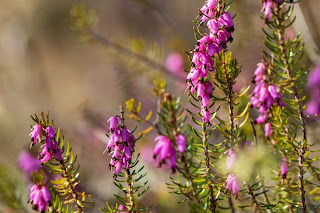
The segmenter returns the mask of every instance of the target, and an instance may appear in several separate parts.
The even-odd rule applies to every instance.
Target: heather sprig
[[[79,183],[77,179],[79,176],[79,170],[80,166],[78,164],[76,170],[74,167],[77,157],[72,153],[72,148],[68,142],[65,147],[64,136],[60,132],[60,128],[55,132],[54,122],[49,120],[49,112],[45,116],[42,111],[40,119],[36,114],[31,117],[36,124],[32,129],[31,138],[31,144],[33,147],[37,139],[42,145],[42,150],[38,157],[42,164],[49,168],[51,173],[61,175],[61,177],[51,181],[54,191],[58,192],[64,198],[61,204],[61,198],[55,197],[56,198],[53,203],[54,208],[58,210],[68,212],[69,208],[64,206],[64,204],[73,204],[79,213],[83,212],[83,208],[92,207],[93,202],[87,202],[85,199],[91,195],[85,195],[85,192],[79,192],[76,188]],[[71,209],[72,213],[74,211],[72,207]]]
[[[148,210],[152,205],[144,208],[138,207],[137,202],[137,198],[142,196],[146,192],[148,191],[149,187],[145,187],[148,181],[138,182],[147,174],[142,172],[144,166],[137,168],[138,163],[140,154],[137,154],[134,160],[133,158],[135,143],[142,137],[142,133],[138,138],[135,138],[133,134],[135,130],[131,132],[125,125],[124,111],[122,105],[120,108],[120,115],[112,116],[108,121],[110,125],[110,134],[108,135],[109,141],[106,150],[110,154],[112,155],[109,165],[110,169],[115,169],[113,177],[114,179],[113,184],[123,192],[126,196],[122,196],[115,194],[114,195],[119,201],[123,205],[112,207],[107,203],[107,207],[100,208],[101,211],[106,212],[116,212],[124,209],[120,209],[120,206],[124,206],[127,211],[134,213],[141,211]]]
[[[263,2],[263,9],[265,17],[266,28],[262,28],[266,36],[264,43],[268,50],[264,52],[263,60],[267,68],[266,77],[269,82],[276,82],[284,103],[277,106],[272,106],[269,110],[269,120],[270,126],[274,131],[273,137],[270,139],[274,146],[286,161],[291,162],[296,166],[289,167],[289,171],[284,177],[281,170],[282,178],[286,179],[286,187],[289,194],[279,200],[278,209],[283,209],[289,207],[290,211],[295,211],[298,209],[303,212],[307,212],[307,199],[306,188],[313,188],[305,178],[306,172],[311,171],[309,172],[317,178],[318,174],[311,162],[318,161],[317,157],[309,159],[309,155],[312,147],[307,140],[306,118],[304,112],[305,107],[303,101],[305,98],[301,93],[302,82],[309,70],[300,65],[299,62],[303,54],[303,44],[301,44],[300,33],[293,39],[289,38],[285,39],[285,33],[295,20],[295,17],[291,17],[294,9],[294,3],[290,3],[286,1],[279,1],[268,0]],[[265,135],[270,136],[266,133],[269,129],[265,128]],[[290,175],[291,172],[296,174],[293,176]],[[296,187],[298,182],[298,192]],[[282,193],[277,190],[277,194]],[[297,174],[298,179],[294,178]],[[274,91],[279,92],[275,88]],[[281,167],[283,170],[283,162]]]

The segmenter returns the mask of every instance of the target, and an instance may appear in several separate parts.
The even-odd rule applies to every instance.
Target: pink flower
[[[185,152],[186,146],[186,139],[184,135],[180,134],[176,137],[176,141],[177,147],[179,152],[181,153]]]
[[[219,26],[217,20],[213,19],[210,19],[207,23],[208,28],[210,31],[210,33],[215,34],[218,32],[219,28]]]
[[[208,110],[202,109],[201,112],[202,115],[204,120],[206,123],[210,123],[210,112]]]
[[[126,206],[122,204],[120,204],[118,208],[118,210],[119,210],[121,211],[115,211],[118,213],[128,213],[130,212],[125,210],[127,210],[128,210]],[[124,210],[124,211],[122,211],[120,210]]]
[[[126,128],[122,129],[122,141],[124,142],[128,142],[130,133],[130,130]]]
[[[170,154],[170,150],[172,145],[170,140],[165,136],[162,135],[155,138],[155,140],[157,143],[154,149],[154,154],[156,157],[159,153],[160,155],[159,160],[161,165],[161,161],[165,160]]]
[[[117,126],[119,122],[119,121],[118,117],[114,116],[113,116],[107,121],[110,122],[110,128],[108,128],[114,130]]]
[[[288,162],[288,160],[285,156],[284,158],[283,156],[282,161],[280,165],[280,168],[283,180],[284,179],[286,179],[289,165]]]
[[[175,74],[179,76],[184,76],[183,67],[184,62],[183,57],[178,53],[174,52],[169,55],[168,56],[165,61],[165,67],[170,71]]]
[[[29,135],[31,138],[31,142],[32,144],[31,143],[32,147],[36,142],[38,139],[40,142],[41,138],[41,127],[40,125],[36,125],[32,127],[31,132]]]
[[[19,166],[22,171],[26,173],[27,176],[29,176],[31,175],[33,171],[38,170],[41,166],[40,161],[34,156],[27,151],[23,151],[19,156],[18,161]]]
[[[241,185],[239,179],[232,173],[228,175],[226,186],[227,191],[233,191],[231,192],[235,195],[238,194]]]
[[[169,161],[169,165],[173,173],[175,172],[176,162],[176,151],[174,147],[171,147],[170,152]]]
[[[265,137],[269,137],[271,132],[271,126],[270,122],[267,122],[265,125],[264,129],[265,133]]]
[[[267,1],[263,3],[263,5],[262,12],[263,10],[266,18],[267,16],[267,20],[270,21],[272,16],[272,12],[273,4],[272,0],[265,0]]]
[[[266,114],[264,114],[260,115],[257,119],[256,117],[256,123],[260,124],[265,122],[267,118],[268,118]]]
[[[246,151],[250,150],[252,146],[252,142],[247,140],[246,141],[242,141],[240,144],[240,149]]]
[[[273,99],[281,98],[280,97],[280,96],[277,91],[277,87],[275,85],[271,84],[268,86],[268,90]]]
[[[39,210],[39,212],[43,212],[44,213],[46,210],[47,204],[51,202],[50,201],[51,199],[49,190],[43,185],[44,186],[33,185],[30,190],[30,198],[29,196],[30,204],[31,202],[33,204],[33,208]]]
[[[162,135],[157,137],[156,136],[155,140],[157,143],[154,149],[154,158],[156,158],[158,154],[159,156],[159,167],[163,164],[165,163],[166,159],[169,159],[169,165],[173,172],[175,172],[176,162],[176,151],[172,143],[166,136]],[[179,138],[177,139],[179,144],[178,145],[178,150],[180,145],[180,150],[182,147],[183,139],[181,138]]]

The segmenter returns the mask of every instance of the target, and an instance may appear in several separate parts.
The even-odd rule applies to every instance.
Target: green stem
[[[63,171],[63,174],[66,179],[68,183],[68,186],[71,192],[73,198],[76,202],[76,206],[78,210],[78,213],[83,213],[83,207],[78,203],[81,203],[81,200],[80,200],[77,192],[76,191],[72,181],[71,182],[71,178],[67,171],[67,169],[65,165],[63,164],[65,163],[61,164],[60,165]]]
[[[302,212],[305,213],[307,212],[305,195],[304,186],[304,176],[303,178],[304,170],[304,155],[307,148],[307,137],[305,117],[304,116],[301,102],[299,98],[298,91],[295,81],[293,77],[292,71],[290,67],[289,61],[286,54],[287,50],[285,46],[284,34],[282,29],[286,29],[285,28],[282,18],[281,20],[281,9],[279,4],[275,9],[275,16],[276,22],[279,23],[279,27],[277,30],[278,37],[280,50],[281,51],[281,55],[279,55],[279,60],[281,60],[284,62],[285,68],[284,70],[286,71],[289,81],[293,89],[295,100],[298,106],[298,113],[301,125],[303,136],[303,144],[298,152],[298,170],[299,186],[301,201],[302,208]]]
[[[137,212],[135,208],[135,201],[132,189],[132,176],[131,176],[129,171],[126,171],[126,179],[128,188],[128,192],[127,195],[129,199],[130,205],[130,211],[131,213],[135,213]]]
[[[202,128],[203,126],[202,135],[202,139],[204,151],[205,157],[205,165],[206,173],[208,180],[209,193],[210,207],[211,212],[214,213],[216,212],[216,198],[215,200],[213,189],[211,175],[211,171],[210,158],[208,150],[207,134],[206,127],[206,123],[203,119],[203,121]]]

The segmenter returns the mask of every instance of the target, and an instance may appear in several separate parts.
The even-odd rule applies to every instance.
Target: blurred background
[[[85,1],[19,0],[1,0],[0,9],[0,131],[1,138],[0,149],[0,212],[30,212],[28,205],[27,179],[18,164],[19,155],[25,150],[29,151],[30,137],[30,125],[34,125],[29,115],[35,113],[39,114],[41,110],[50,112],[50,118],[55,121],[55,127],[61,128],[66,140],[73,146],[73,152],[78,155],[78,161],[81,165],[80,170],[81,187],[92,196],[92,200],[96,201],[96,206],[87,212],[98,212],[100,207],[105,206],[105,202],[115,203],[113,195],[118,190],[112,183],[112,172],[108,168],[109,155],[103,153],[108,139],[104,134],[108,131],[107,119],[112,116],[119,113],[119,105],[124,105],[126,100],[132,98],[142,102],[142,114],[147,115],[149,111],[156,109],[156,99],[152,93],[153,79],[161,76],[167,80],[167,91],[177,96],[181,96],[186,105],[187,97],[185,93],[185,73],[183,69],[188,70],[190,65],[185,51],[193,49],[195,42],[193,28],[197,26],[191,21],[196,18],[198,11],[204,4],[203,0],[90,0]],[[265,24],[260,17],[261,5],[259,1],[243,0],[233,2],[230,12],[235,16],[235,26],[234,41],[228,46],[243,67],[235,89],[238,90],[251,84],[252,76],[257,64],[261,61],[264,35],[260,28]],[[141,165],[145,165],[150,188],[140,205],[143,206],[153,203],[152,212],[187,212],[187,204],[176,204],[182,198],[169,193],[164,182],[169,182],[170,170],[165,168],[156,168],[156,164],[152,158],[155,134],[151,132],[140,140],[137,149],[141,154]],[[320,6],[319,0],[310,0],[299,3],[301,13],[297,13],[297,23],[289,30],[288,37],[293,37],[302,30],[302,37],[306,45],[305,54],[302,62],[308,67],[315,68],[319,58],[320,34],[319,10]],[[98,19],[97,25],[92,30],[106,39],[132,51],[130,53],[111,45],[105,45],[94,39],[85,37],[73,29],[73,21],[70,16],[73,5],[80,3],[95,12]],[[128,127],[133,130],[137,124],[128,120]],[[39,144],[31,150],[32,155],[37,155]],[[140,60],[135,54],[142,55],[149,60]],[[11,198],[21,200],[21,204],[17,202],[9,202]],[[147,126],[139,126],[137,130],[142,130]],[[10,184],[14,186],[14,190],[9,189]],[[317,128],[317,123],[313,121],[313,125]]]

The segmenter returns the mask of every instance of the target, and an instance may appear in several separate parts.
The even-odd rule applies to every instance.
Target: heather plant
[[[265,37],[261,61],[253,62],[257,67],[253,74],[254,89],[250,93],[250,84],[239,92],[234,88],[241,73],[241,64],[228,49],[234,39],[234,32],[237,28],[234,23],[235,15],[231,8],[233,1],[217,0],[207,0],[199,11],[194,23],[195,47],[186,53],[190,62],[190,68],[187,72],[185,91],[188,97],[188,103],[183,103],[183,97],[178,97],[167,88],[167,82],[164,77],[154,79],[153,94],[157,106],[145,115],[143,100],[129,99],[121,109],[119,114],[105,121],[109,126],[107,135],[108,141],[104,152],[110,155],[109,167],[113,174],[113,183],[123,194],[113,193],[118,202],[99,209],[104,212],[137,212],[151,210],[152,204],[141,208],[140,202],[149,192],[148,175],[143,172],[144,166],[138,167],[140,154],[135,154],[137,143],[142,136],[149,136],[154,142],[153,157],[159,167],[165,167],[171,174],[166,184],[171,193],[181,196],[179,203],[187,203],[191,212],[318,212],[320,174],[317,166],[318,156],[317,144],[308,140],[306,118],[313,115],[307,115],[305,111],[303,88],[309,70],[300,64],[303,53],[303,46],[299,34],[293,39],[285,37],[287,30],[296,21],[292,15],[295,2],[283,0],[261,0],[261,17],[265,23],[262,27]],[[92,207],[92,202],[86,201],[89,196],[78,186],[79,166],[74,170],[76,158],[69,143],[65,144],[60,129],[56,130],[48,115],[41,114],[40,118],[32,116],[34,123],[30,135],[31,141],[30,148],[41,144],[41,150],[38,156],[41,166],[29,155],[22,156],[28,163],[21,166],[29,176],[34,168],[31,178],[33,184],[30,189],[29,204],[36,210],[43,212],[84,212],[86,207]],[[96,19],[92,11],[87,12],[83,6],[76,6],[71,13],[73,20],[72,28],[82,35],[86,40],[94,40],[145,63],[150,67],[170,75],[178,80],[185,77],[176,71],[182,67],[180,55],[171,55],[164,66],[157,61],[114,42],[100,35],[93,30]],[[312,96],[310,112],[318,113],[317,91]],[[125,124],[125,115],[138,125],[132,132]],[[313,71],[308,87],[317,87],[317,71]],[[57,178],[44,173],[43,166],[51,173],[61,175]],[[136,134],[136,130],[141,126],[145,129]],[[148,0],[144,4],[153,5]],[[157,205],[156,199],[153,205]]]

